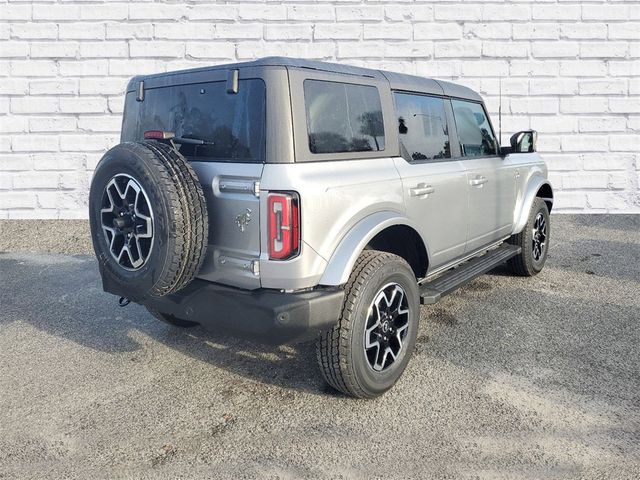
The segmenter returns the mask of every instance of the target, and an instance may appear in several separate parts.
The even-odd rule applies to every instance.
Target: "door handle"
[[[410,195],[416,197],[425,196],[427,195],[435,192],[435,188],[433,186],[429,185],[425,185],[424,183],[421,183],[416,186],[412,188],[410,188]]]
[[[484,176],[478,175],[475,179],[471,179],[468,183],[472,186],[481,186],[489,181]]]

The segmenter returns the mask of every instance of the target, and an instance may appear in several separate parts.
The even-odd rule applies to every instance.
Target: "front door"
[[[468,235],[466,252],[469,253],[495,242],[509,235],[513,225],[513,205],[515,204],[516,188],[515,169],[512,162],[499,156],[497,143],[488,117],[481,103],[453,99],[451,100],[460,147],[462,161],[466,174],[469,201],[468,220]]]
[[[513,207],[515,203],[515,171],[512,167],[510,162],[499,157],[481,158],[464,160],[463,164],[467,173],[467,177],[469,193],[469,234],[467,244],[467,252],[470,252],[509,236],[513,226]]]
[[[402,158],[396,158],[395,163],[401,177],[407,213],[408,217],[416,223],[425,242],[429,253],[429,273],[464,254],[467,233],[468,199],[467,177],[461,161],[451,159],[451,153],[444,101],[442,97],[400,92],[396,92],[394,96],[398,118],[399,137],[401,144]]]

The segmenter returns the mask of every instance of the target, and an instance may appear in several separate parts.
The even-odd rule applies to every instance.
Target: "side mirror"
[[[534,130],[528,130],[515,133],[510,139],[510,153],[531,153],[536,151],[537,136],[537,132]]]
[[[511,136],[510,141],[510,146],[500,148],[500,153],[502,157],[513,153],[531,153],[536,151],[537,137],[537,131],[533,130],[527,130],[518,132]]]

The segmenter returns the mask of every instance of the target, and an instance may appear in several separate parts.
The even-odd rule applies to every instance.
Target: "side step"
[[[421,304],[434,304],[443,296],[448,294],[513,257],[522,252],[520,247],[508,244],[503,245],[480,256],[475,257],[460,265],[444,273],[435,279],[420,285]]]

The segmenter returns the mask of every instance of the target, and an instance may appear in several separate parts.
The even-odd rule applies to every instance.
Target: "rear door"
[[[258,264],[260,253],[259,183],[265,162],[266,128],[266,85],[256,68],[240,70],[237,92],[227,87],[233,80],[233,71],[220,69],[184,74],[156,77],[145,80],[143,101],[127,103],[125,126],[131,124],[132,109],[137,109],[137,122],[123,134],[123,139],[142,140],[146,130],[161,130],[174,132],[177,137],[205,140],[205,145],[182,144],[179,149],[195,170],[203,187],[208,207],[209,225],[208,247],[204,264],[198,276],[205,279],[250,289],[260,287]]]
[[[448,125],[445,110],[445,101],[442,97],[406,92],[394,92],[402,157],[394,159],[402,180],[404,197],[408,216],[417,223],[429,251],[429,271],[431,272],[463,255],[467,236],[468,192],[466,174],[461,161],[452,159]]]
[[[466,172],[469,203],[468,220],[468,235],[466,252],[470,253],[505,237],[511,233],[513,219],[513,207],[516,193],[515,170],[511,161],[498,156],[498,145],[488,116],[482,103],[456,99],[452,99],[451,103],[454,116],[462,162]]]

